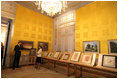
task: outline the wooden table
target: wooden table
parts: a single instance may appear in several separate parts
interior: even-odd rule
[[[84,71],[83,68],[88,68],[92,69],[106,72],[111,73],[116,75],[110,77],[112,78],[116,78],[117,76],[117,69],[109,68],[96,66],[88,65],[76,62],[71,63],[74,64],[75,68],[74,70],[75,72],[75,77],[79,77],[77,75],[77,70],[78,70],[77,66],[81,67],[79,68],[80,72],[79,78],[80,77],[82,77],[82,71]],[[102,76],[106,76],[108,75],[97,73],[93,73],[93,74],[104,75]],[[87,71],[90,72],[91,74],[91,71]]]
[[[74,66],[74,70],[75,78],[77,78],[78,77],[77,74],[77,70],[81,71],[80,72],[79,77],[80,77],[82,77],[83,74],[81,73],[84,71],[86,71],[93,74],[102,75],[107,77],[107,75],[100,73],[95,73],[89,70],[90,71],[88,71],[83,68],[88,68],[100,71],[102,71],[114,74],[116,75],[112,76],[108,75],[112,78],[116,78],[117,76],[117,69],[110,68],[95,66],[89,65],[77,62],[74,62],[64,61],[52,58],[42,57],[42,59],[44,59],[48,60],[48,68],[49,70],[49,65],[50,61],[53,61],[53,67],[55,70],[56,66],[57,65],[59,64],[55,64],[58,62],[67,64],[66,65],[67,69],[67,76],[71,75],[70,74],[70,70],[69,72],[70,66],[70,64],[73,64]],[[78,67],[79,67],[79,68],[78,69]],[[108,78],[109,78],[109,77],[108,76]]]
[[[48,62],[48,68],[49,70],[49,65],[50,61],[53,61],[53,65],[54,63],[53,68],[55,69],[57,64],[55,63],[58,62],[65,63],[67,66],[66,65],[67,69],[67,76],[71,75],[70,74],[69,72],[69,68],[70,62],[62,61],[61,61],[57,59],[52,58],[42,57],[42,59],[44,59],[48,60],[47,64]]]

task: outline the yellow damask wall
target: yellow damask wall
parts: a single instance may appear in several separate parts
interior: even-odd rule
[[[75,50],[82,51],[83,53],[83,41],[89,41],[98,40],[100,43],[100,53],[104,54],[108,54],[108,42],[106,41],[113,39],[117,39],[117,1],[98,1],[94,2],[88,5],[83,7],[76,10],[76,17],[75,34]]]
[[[20,5],[17,5],[16,14],[14,28],[12,40],[11,44],[12,46],[12,54],[13,52],[14,47],[18,42],[20,40],[28,41],[32,41],[34,42],[34,46],[32,47],[37,48],[39,47],[37,47],[38,45],[38,41],[44,42],[48,42],[49,44],[49,50],[52,50],[52,42],[53,26],[53,19],[38,13],[31,10]],[[22,54],[27,54],[30,52],[28,51],[22,51]]]

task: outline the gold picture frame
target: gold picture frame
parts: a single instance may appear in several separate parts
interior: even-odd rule
[[[53,57],[54,53],[53,51],[50,51],[48,55],[48,57]]]
[[[46,51],[43,53],[43,57],[47,57],[49,53],[50,52]]]
[[[61,52],[55,52],[53,56],[53,58],[58,59],[59,59]]]
[[[92,55],[83,55],[83,57],[82,62],[86,64],[91,64],[92,60],[91,62],[92,58]]]
[[[86,53],[94,53],[92,52],[96,53],[99,53],[100,52],[99,45],[99,41],[83,41],[83,51]]]
[[[81,52],[73,52],[73,54],[71,58],[71,61],[78,61],[80,57]]]
[[[69,62],[71,57],[72,57],[73,52],[64,52],[63,56],[61,57],[60,61],[65,61]]]
[[[96,54],[96,53],[81,53],[81,56],[79,61],[79,63],[93,66],[95,64],[95,55],[93,59],[93,54]],[[94,60],[93,60],[94,59]]]
[[[68,60],[70,56],[70,54],[65,54],[63,60]]]

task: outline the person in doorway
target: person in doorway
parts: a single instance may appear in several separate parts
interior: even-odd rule
[[[4,49],[3,43],[1,41],[1,64],[2,66],[2,62]]]
[[[37,69],[40,69],[41,60],[42,48],[43,47],[39,46],[39,49],[37,53],[36,61]]]
[[[16,68],[14,67],[19,68],[19,62],[21,54],[21,44],[23,43],[19,42],[18,43],[15,47],[14,49],[15,53],[15,55],[13,63],[13,71],[14,69]]]

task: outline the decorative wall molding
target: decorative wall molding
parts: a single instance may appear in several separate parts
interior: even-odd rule
[[[1,16],[4,17],[11,19],[15,19],[16,11],[17,3],[13,1],[1,1]]]

